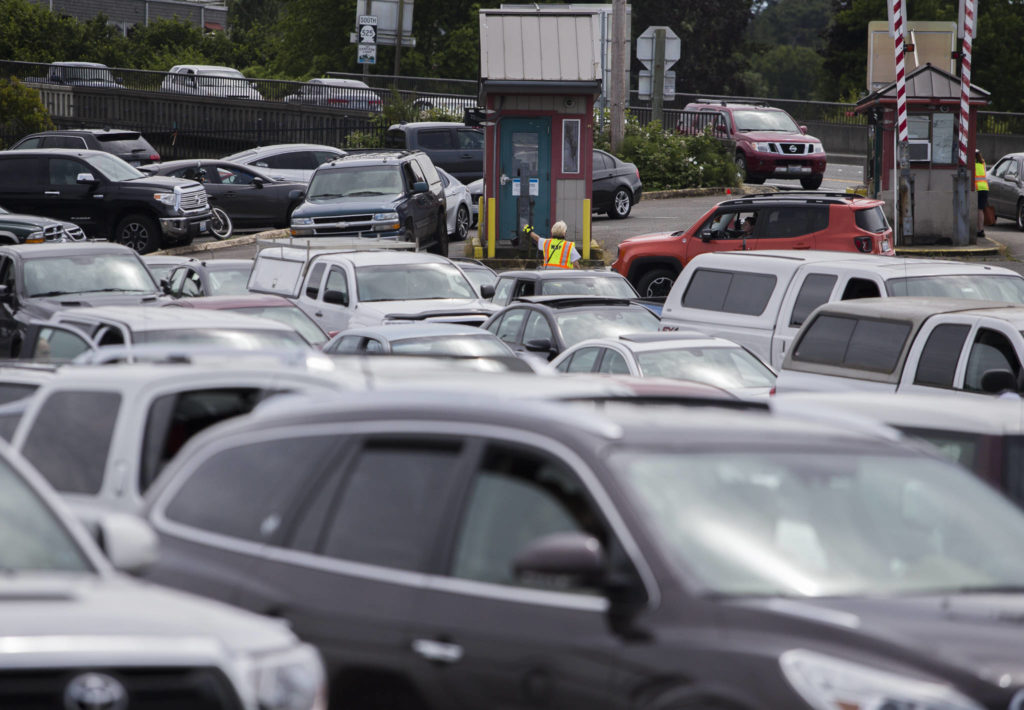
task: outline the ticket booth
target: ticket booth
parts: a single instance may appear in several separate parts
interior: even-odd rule
[[[567,238],[576,242],[579,251],[590,226],[589,200],[592,187],[593,107],[601,88],[599,15],[589,10],[547,10],[533,6],[480,10],[481,62],[480,96],[485,132],[484,169],[484,207],[480,217],[480,234],[486,257],[536,258],[534,242],[521,234],[522,225],[531,224],[540,235],[548,237],[552,223],[561,220],[568,224]]]
[[[907,235],[906,244],[952,244],[955,219],[953,205],[958,158],[960,95],[960,78],[926,63],[906,76],[906,86],[911,186],[910,197],[914,232]],[[891,222],[895,223],[893,191],[896,146],[894,136],[896,109],[896,86],[895,81],[871,93],[857,103],[855,111],[868,117],[868,152],[864,168],[864,180],[870,196],[885,200]],[[973,173],[977,109],[987,104],[989,92],[972,85],[969,101],[968,170],[973,191]],[[972,191],[970,196],[972,213],[976,212],[976,194]]]

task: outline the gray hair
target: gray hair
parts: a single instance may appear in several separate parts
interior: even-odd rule
[[[560,220],[553,224],[551,228],[551,236],[558,239],[564,238],[567,232],[567,226],[566,222]]]

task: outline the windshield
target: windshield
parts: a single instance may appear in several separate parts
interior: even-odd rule
[[[626,279],[610,277],[594,277],[592,278],[575,278],[549,279],[541,282],[543,295],[594,295],[617,298],[635,298],[639,296]]]
[[[395,354],[421,354],[470,357],[513,356],[513,352],[497,338],[485,332],[480,335],[460,335],[412,338],[394,341],[391,345],[391,351]]]
[[[743,110],[733,111],[732,116],[737,130],[742,132],[749,131],[758,131],[800,133],[799,127],[788,114],[777,110],[763,110]]]
[[[1014,505],[972,475],[940,459],[907,453],[839,449],[793,451],[793,446],[712,452],[634,450],[614,452],[611,461],[659,543],[674,563],[715,592],[730,595],[805,596],[809,597],[878,594],[904,594],[1013,588],[1024,589],[1024,560],[1017,549],[1024,533],[1024,516]]]
[[[200,70],[197,74],[197,85],[206,87],[233,86],[237,84],[237,80],[245,81],[244,75],[240,71],[229,69],[223,69],[221,70]]]
[[[0,459],[0,573],[31,570],[42,571],[83,572],[92,571],[92,567],[69,533],[49,508],[17,473],[4,461]]]
[[[475,299],[477,294],[462,272],[454,265],[439,263],[437,264],[410,264],[356,267],[356,276],[359,300],[363,302],[439,299]]]
[[[209,295],[244,295],[249,293],[247,286],[251,266],[247,265],[242,267],[211,269],[208,274],[211,291]]]
[[[642,375],[650,377],[662,377],[700,382],[727,389],[774,387],[776,376],[771,370],[746,350],[736,347],[696,347],[692,348],[638,352],[637,359]]]
[[[331,199],[347,197],[394,195],[404,193],[404,187],[399,166],[373,166],[371,167],[356,167],[316,171],[310,185],[307,200],[314,201],[320,199]]]
[[[142,344],[202,345],[245,350],[275,350],[308,349],[308,344],[297,333],[279,330],[240,329],[235,328],[197,328],[193,329],[141,331],[135,335],[135,343]]]
[[[466,276],[475,288],[479,291],[480,287],[486,285],[494,285],[496,281],[497,277],[496,273],[488,269],[481,268],[463,267],[463,270]]]
[[[109,154],[103,153],[91,155],[84,159],[95,169],[109,180],[115,182],[121,182],[147,176],[120,158]]]
[[[116,83],[114,77],[108,68],[88,67],[74,67],[64,66],[59,69],[61,74],[69,80],[100,83],[104,82],[109,83]]]
[[[156,286],[149,272],[136,256],[128,254],[105,254],[97,255],[84,254],[80,255],[26,259],[24,263],[24,282],[25,292],[28,297],[48,297],[69,294],[113,292],[155,294]]]
[[[285,324],[291,327],[313,346],[318,347],[327,342],[328,338],[324,331],[299,308],[294,306],[268,306],[266,307],[253,307],[230,309],[224,309],[236,313],[266,318]]]
[[[587,309],[578,309],[556,313],[556,321],[566,346],[569,347],[585,339],[606,337],[615,338],[622,334],[642,332],[655,332],[659,329],[660,321],[648,309],[638,306],[634,308],[618,308],[614,307]]]
[[[999,301],[1024,305],[1024,278],[1018,275],[976,274],[970,275],[942,275],[900,278],[886,280],[886,290],[889,296],[930,296]]]

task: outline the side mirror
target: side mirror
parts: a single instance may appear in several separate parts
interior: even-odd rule
[[[171,295],[171,287],[170,283],[167,278],[162,278],[159,282],[160,287],[163,294],[167,295]]]
[[[413,193],[423,193],[428,191],[428,186],[426,182],[421,181],[413,182],[412,189]]]
[[[265,181],[259,177],[254,177],[253,182],[255,188],[260,189],[264,188]]]
[[[513,563],[516,576],[537,575],[565,575],[577,577],[586,584],[597,584],[601,582],[606,568],[604,551],[600,542],[594,537],[578,532],[563,532],[545,536],[532,541],[515,556]]]
[[[533,352],[538,352],[549,353],[552,351],[553,347],[551,340],[547,338],[538,338],[529,340],[524,343],[526,350]]]
[[[711,241],[713,237],[713,233],[710,229],[706,229],[700,233],[699,237],[704,243]]]
[[[808,126],[804,125],[799,126],[799,127],[801,134],[806,134],[807,132],[807,127]]]
[[[290,191],[288,196],[290,201],[295,201],[301,199],[305,197],[305,192],[296,188],[295,190]]]
[[[0,285],[0,303],[5,303],[10,302],[13,295],[8,285]]]
[[[490,299],[494,296],[495,290],[494,286],[491,284],[485,284],[480,287],[481,299]]]
[[[143,571],[158,559],[158,535],[142,518],[126,513],[112,513],[101,518],[98,522],[98,538],[101,548],[116,569],[129,573],[138,573]]]
[[[1016,376],[1009,370],[1000,369],[986,370],[982,375],[980,384],[983,392],[990,394],[998,394],[1005,391],[1018,392],[1018,385]]]
[[[92,173],[78,173],[76,179],[76,184],[95,184],[98,182]]]
[[[347,293],[335,290],[328,290],[324,292],[323,299],[325,303],[345,306],[349,306],[349,298]]]

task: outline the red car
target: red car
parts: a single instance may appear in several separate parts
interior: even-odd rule
[[[734,199],[719,203],[688,229],[669,233],[656,233],[627,238],[620,244],[617,258],[611,267],[630,281],[643,298],[666,297],[678,273],[689,260],[701,253],[726,250],[811,249],[894,255],[891,229],[884,214],[882,201],[840,193],[782,192]]]
[[[315,348],[320,348],[328,341],[329,335],[322,330],[319,325],[293,303],[284,297],[266,294],[249,294],[245,295],[213,296],[180,299],[167,303],[165,307],[180,307],[230,311],[274,320],[290,326]]]

